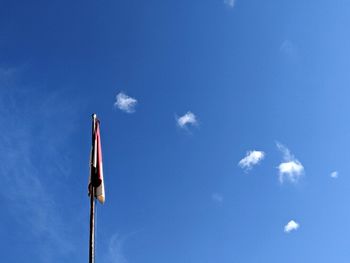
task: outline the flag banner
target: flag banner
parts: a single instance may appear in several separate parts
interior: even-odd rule
[[[93,128],[92,145],[90,161],[90,166],[89,189],[89,194],[91,194],[92,188],[94,188],[95,196],[99,202],[103,204],[105,201],[105,194],[103,174],[102,153],[101,147],[100,130],[100,123],[94,114],[94,119]]]

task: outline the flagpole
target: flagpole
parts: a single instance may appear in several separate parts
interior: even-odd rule
[[[90,198],[90,227],[89,246],[89,263],[94,263],[95,261],[95,187],[94,187],[91,182],[89,186]],[[92,140],[93,150],[92,154],[94,154],[94,151],[96,151],[96,149],[94,149],[94,141],[96,122],[96,118],[97,118],[96,114],[92,114]],[[93,170],[92,163],[90,164],[91,168],[91,172]],[[89,175],[92,176],[92,175],[93,174]]]
[[[91,184],[90,187],[90,235],[89,242],[89,263],[94,263],[95,259],[95,216],[95,189]]]

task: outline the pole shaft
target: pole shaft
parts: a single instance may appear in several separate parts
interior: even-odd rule
[[[94,151],[96,151],[95,147],[94,146],[95,135],[96,119],[96,114],[92,114],[92,148],[91,165],[90,163],[91,168],[91,172],[90,176],[91,180],[89,187],[90,199],[90,226],[89,247],[89,263],[94,263],[95,261],[95,188],[92,183],[92,177],[94,169],[93,164]]]
[[[89,263],[94,263],[95,261],[95,196],[95,188],[91,185],[90,184],[91,189],[90,196],[90,229],[89,248]]]

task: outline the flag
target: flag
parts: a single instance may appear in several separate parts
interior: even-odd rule
[[[100,123],[95,114],[93,116],[92,142],[92,145],[90,161],[90,166],[89,189],[89,196],[91,193],[93,187],[95,190],[95,196],[102,205],[105,201],[105,194],[103,174],[102,155],[101,145],[100,132]]]

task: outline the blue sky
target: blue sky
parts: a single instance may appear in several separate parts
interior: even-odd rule
[[[162,0],[140,1],[14,1],[0,1],[0,117],[2,121],[0,171],[3,187],[1,192],[0,243],[3,262],[88,262],[89,199],[87,193],[91,131],[91,113],[96,112],[100,118],[106,193],[106,204],[97,206],[97,262],[113,263],[182,262],[194,263],[319,262],[349,262],[350,225],[350,179],[349,150],[350,44],[350,3],[344,0],[330,1],[244,0],[170,1]]]

